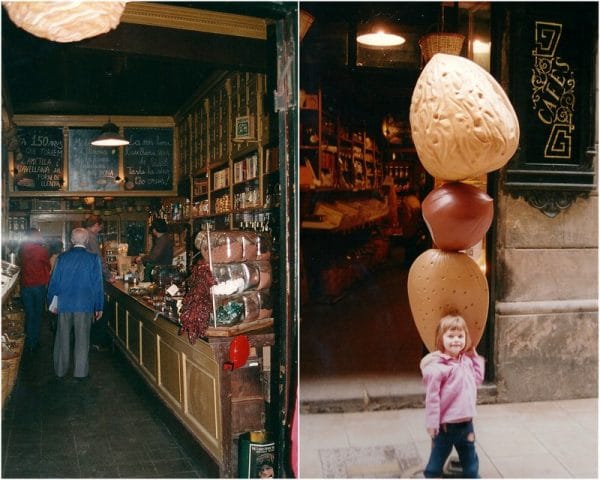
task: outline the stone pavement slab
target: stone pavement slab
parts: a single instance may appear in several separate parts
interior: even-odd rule
[[[482,478],[598,478],[598,398],[584,399],[506,404],[479,405],[475,425],[478,454],[480,458],[480,474]],[[409,478],[418,476],[429,456],[430,442],[424,427],[424,409],[407,409],[353,413],[303,414],[300,418],[300,478]]]

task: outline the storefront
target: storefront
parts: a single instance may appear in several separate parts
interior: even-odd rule
[[[423,350],[406,296],[407,276],[414,259],[427,248],[436,248],[420,213],[420,203],[441,183],[422,167],[410,136],[409,110],[413,89],[436,41],[439,51],[462,55],[491,73],[505,89],[519,117],[521,134],[518,152],[506,166],[485,176],[464,180],[488,193],[495,200],[494,220],[484,239],[468,251],[484,273],[491,291],[486,329],[477,350],[488,359],[484,401],[515,401],[594,396],[597,388],[597,197],[594,178],[597,136],[595,73],[597,46],[597,5],[545,3],[517,6],[489,3],[358,3],[354,4],[300,3],[310,26],[301,44],[300,75],[301,254],[302,302],[301,372],[304,411],[330,411],[420,404],[420,375],[418,366]],[[405,42],[395,47],[364,47],[356,37],[376,22],[393,24]],[[569,106],[570,132],[558,142],[559,120],[542,119],[542,106],[557,108],[547,95],[550,89],[563,104],[573,98],[581,99]],[[354,386],[337,395],[321,394],[327,383],[338,386],[345,382]],[[373,378],[400,386],[385,398]],[[558,78],[557,67],[565,69],[561,88],[553,89],[549,77]],[[546,381],[552,371],[561,378],[560,385]],[[552,344],[569,346],[558,356]],[[582,18],[590,19],[586,28],[575,27]],[[543,67],[553,65],[552,76]],[[590,372],[573,376],[573,370]]]
[[[108,32],[70,40],[32,35],[16,27],[3,8],[3,71],[2,246],[2,260],[10,262],[29,228],[38,228],[48,243],[70,248],[70,232],[90,215],[100,215],[105,223],[99,239],[106,263],[118,280],[105,286],[107,323],[116,345],[165,404],[197,440],[223,477],[238,476],[237,454],[240,436],[252,431],[266,430],[274,443],[279,472],[289,471],[289,428],[296,388],[295,329],[295,279],[286,266],[295,262],[294,232],[291,195],[295,157],[295,109],[296,3],[217,4],[129,3]],[[180,315],[194,279],[195,264],[210,260],[213,276],[221,283],[233,278],[236,270],[246,281],[243,288],[214,300],[210,325],[185,324]],[[154,219],[164,219],[174,243],[173,267],[141,272],[133,259],[153,246],[149,228]],[[215,241],[221,238],[245,244],[244,257],[218,258]],[[130,143],[124,146],[96,146],[90,143],[103,133],[109,123]],[[250,347],[245,357],[231,361],[232,342],[242,336]],[[199,234],[211,236],[210,248],[201,251]],[[241,306],[241,316],[224,318],[224,311],[234,311]],[[72,28],[64,22],[53,34]],[[11,19],[27,21],[21,12]]]

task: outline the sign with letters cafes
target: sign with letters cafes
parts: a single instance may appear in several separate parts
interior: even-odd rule
[[[574,3],[567,9],[554,9],[548,4],[524,3],[507,4],[503,20],[510,33],[502,48],[508,49],[508,92],[519,119],[521,133],[519,149],[506,168],[504,185],[513,196],[521,196],[549,216],[555,216],[561,209],[568,208],[577,196],[585,196],[593,189],[595,180],[594,161],[596,154],[594,142],[595,106],[594,78],[597,68],[595,55],[597,38],[597,3]]]

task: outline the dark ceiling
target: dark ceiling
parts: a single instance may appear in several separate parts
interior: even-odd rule
[[[314,92],[317,88],[331,86],[337,101],[347,107],[352,106],[360,115],[380,118],[382,113],[407,111],[414,86],[421,70],[420,51],[417,40],[424,34],[437,30],[441,15],[441,3],[434,2],[301,2],[300,8],[310,13],[315,18],[301,45],[301,88]],[[354,39],[358,27],[374,19],[383,19],[396,23],[407,40],[398,53],[396,62],[386,67],[361,64]],[[447,26],[451,18],[446,18]],[[445,15],[449,16],[448,8]]]
[[[78,42],[66,43],[52,42],[32,35],[14,25],[3,7],[2,12],[2,78],[3,96],[12,114],[81,115],[119,115],[172,116],[188,100],[209,77],[219,70],[267,71],[269,50],[266,41],[238,37],[122,23],[111,32]],[[210,10],[269,19],[281,18],[293,5],[285,2],[156,2],[179,7]]]

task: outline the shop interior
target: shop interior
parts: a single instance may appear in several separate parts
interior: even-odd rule
[[[340,400],[366,396],[391,396],[400,398],[421,392],[419,362],[425,351],[413,321],[407,294],[407,277],[411,264],[418,255],[434,245],[420,212],[420,203],[437,184],[421,165],[410,135],[409,112],[412,90],[427,59],[425,38],[434,38],[441,33],[450,33],[449,44],[439,47],[454,49],[488,69],[490,60],[490,12],[488,3],[438,2],[401,3],[301,3],[301,33],[303,24],[306,32],[301,42],[300,73],[300,126],[301,322],[300,353],[302,400],[304,408],[311,411],[342,407]],[[402,45],[386,47],[364,46],[356,37],[377,25],[386,25],[404,38]],[[485,246],[483,242],[470,253],[485,269]],[[486,190],[486,178],[477,178],[469,181]],[[453,42],[459,33],[460,42]]]
[[[295,18],[295,5],[269,2],[128,2],[116,25],[104,33],[68,40],[37,36],[16,25],[2,7],[2,262],[14,262],[29,227],[39,229],[47,245],[60,252],[70,248],[70,233],[90,215],[100,215],[104,222],[98,240],[103,257],[118,283],[147,284],[154,290],[121,290],[105,285],[108,325],[125,360],[138,369],[145,351],[156,356],[148,360],[149,369],[136,370],[192,435],[220,477],[237,476],[237,441],[246,432],[265,429],[278,438],[282,470],[286,462],[288,432],[277,416],[288,407],[287,395],[295,389],[295,368],[286,347],[295,343],[294,333],[280,313],[279,288],[280,175],[279,152],[280,132],[285,131],[274,109],[278,62],[277,36],[293,45],[287,19]],[[268,282],[251,289],[265,309],[254,308],[257,323],[244,333],[249,337],[249,352],[234,373],[210,359],[213,353],[221,364],[236,333],[227,332],[192,340],[172,329],[184,300],[168,303],[188,287],[183,282],[192,276],[194,263],[208,255],[199,250],[198,232],[245,232],[263,240],[260,249],[266,262],[256,267]],[[173,264],[139,274],[133,258],[152,249],[151,221],[164,219],[175,244]],[[159,313],[167,320],[164,328],[173,330],[173,343],[161,352],[158,337],[150,338]],[[131,143],[126,146],[94,147],[90,140],[115,130]],[[5,294],[3,275],[3,311],[19,307],[18,287]],[[46,374],[52,373],[52,348],[50,340],[45,345]],[[281,92],[280,107],[283,111],[293,99],[293,92]],[[178,293],[167,298],[168,285],[178,286]],[[71,26],[66,21],[53,31],[64,33]],[[270,383],[270,369],[280,371],[284,372]],[[123,310],[130,299],[136,314]],[[192,362],[209,362],[193,371]],[[123,6],[126,2],[111,2],[107,8]],[[84,30],[81,24],[74,26],[75,33]],[[154,300],[164,292],[160,305]],[[215,304],[212,318],[217,323]]]

